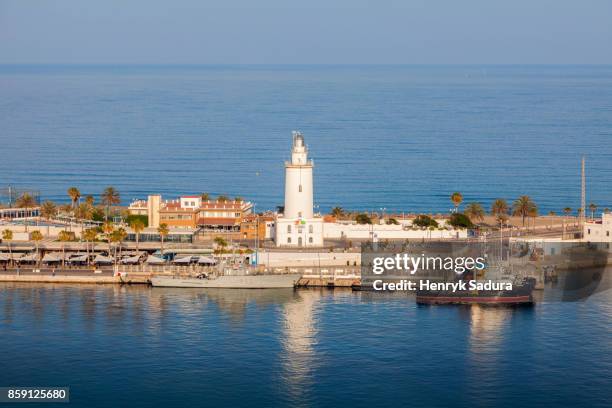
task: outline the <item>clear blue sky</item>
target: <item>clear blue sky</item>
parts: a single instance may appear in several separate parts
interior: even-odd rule
[[[612,64],[612,0],[251,0],[94,0],[0,0],[0,63],[137,63],[186,64],[229,63],[256,64],[266,63],[363,64],[491,63],[542,64]]]

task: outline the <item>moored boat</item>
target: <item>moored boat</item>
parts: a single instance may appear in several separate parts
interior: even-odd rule
[[[292,288],[296,286],[302,275],[296,274],[264,274],[242,275],[228,275],[210,276],[202,274],[195,277],[165,276],[158,276],[151,278],[151,284],[155,287],[171,287],[194,288],[225,288],[248,289],[287,288]]]
[[[532,293],[536,284],[536,279],[532,278],[524,278],[513,283],[512,289],[490,290],[459,290],[455,291],[447,290],[417,290],[416,295],[416,303],[421,304],[437,305],[440,304],[471,304],[494,305],[529,305],[534,303]]]

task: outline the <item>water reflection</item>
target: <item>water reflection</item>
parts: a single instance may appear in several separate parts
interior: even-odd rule
[[[317,324],[320,301],[322,294],[321,290],[299,290],[297,301],[286,303],[283,307],[283,336],[282,343],[284,351],[281,356],[284,382],[287,386],[287,391],[291,399],[295,401],[302,400],[303,396],[312,384],[314,376],[313,374],[317,367],[314,347],[317,341]]]

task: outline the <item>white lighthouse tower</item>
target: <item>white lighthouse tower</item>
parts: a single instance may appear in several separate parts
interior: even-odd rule
[[[291,155],[291,161],[285,162],[285,204],[283,214],[278,217],[276,223],[276,245],[294,247],[318,247],[323,246],[323,221],[321,217],[315,217],[313,213],[313,161],[308,159],[308,150],[304,142],[304,137],[300,132],[294,131]]]

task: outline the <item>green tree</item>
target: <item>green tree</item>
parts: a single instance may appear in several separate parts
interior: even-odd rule
[[[243,198],[239,196],[236,196],[234,199],[235,202],[240,203],[243,201]]]
[[[494,216],[498,216],[502,214],[507,215],[509,210],[509,208],[508,204],[506,200],[499,198],[501,199],[496,199],[492,204],[490,213]]]
[[[138,220],[143,223],[146,228],[148,225],[148,216],[143,214],[128,214],[125,218],[126,223],[129,225],[135,221]]]
[[[424,228],[425,227],[434,227],[434,228],[438,227],[438,223],[431,217],[427,215],[423,214],[421,214],[416,217],[412,222],[413,225]]]
[[[91,206],[92,207],[94,207],[95,203],[95,199],[93,195],[87,195],[85,198],[85,203]]]
[[[76,207],[76,205],[81,196],[81,194],[78,188],[76,187],[72,187],[68,188],[67,193],[71,200],[71,206],[74,210]]]
[[[110,214],[110,210],[113,205],[118,205],[121,201],[119,193],[114,187],[110,186],[105,188],[101,196],[101,203],[105,206],[106,210],[106,219],[107,221]]]
[[[461,193],[459,192],[455,192],[451,194],[450,199],[453,204],[455,208],[455,213],[457,212],[459,207],[463,200],[463,197]]]
[[[358,224],[372,224],[372,220],[368,214],[364,213],[360,213],[356,215],[355,220],[357,223]]]
[[[531,199],[528,195],[524,195],[514,201],[513,206],[513,215],[522,217],[522,225],[525,226],[525,219],[530,216],[530,215],[534,210],[537,211],[537,207],[535,203]]]
[[[115,249],[114,253],[115,263],[117,262],[117,252],[118,246],[121,253],[121,247],[122,243],[125,239],[127,237],[127,233],[124,228],[120,227],[111,232],[109,237],[109,241],[115,244]]]
[[[32,208],[36,206],[36,201],[32,195],[28,193],[23,193],[16,201],[17,208],[18,207],[26,209],[26,213]],[[28,226],[27,217],[24,221],[25,232],[29,231],[28,230]]]
[[[386,223],[388,225],[399,225],[400,223],[394,218],[389,218]]]
[[[595,217],[595,212],[597,208],[597,205],[594,203],[590,203],[589,205],[589,209],[591,212],[591,219],[594,219]]]
[[[85,221],[92,220],[94,215],[94,208],[85,202],[80,204],[75,208],[74,213],[75,217],[81,222],[81,231],[84,227]]]
[[[35,230],[33,231],[32,231],[30,236],[31,240],[35,242],[36,252],[38,255],[39,251],[39,242],[43,240],[43,236],[41,232],[39,230]]]
[[[225,195],[221,195],[217,197],[216,201],[222,203],[229,201],[228,197]]]
[[[62,244],[62,266],[66,265],[65,264],[65,243],[72,240],[73,235],[70,231],[62,230],[58,235],[58,240],[63,243]]]
[[[139,248],[139,238],[140,234],[143,230],[145,228],[145,224],[140,220],[139,219],[135,219],[130,223],[130,227],[131,227],[135,234],[136,242],[136,249],[138,252]]]
[[[11,242],[13,239],[13,231],[8,229],[4,229],[2,233],[2,240],[7,242],[7,244],[9,251],[9,256],[12,263],[12,249]]]
[[[204,201],[209,201],[210,199],[210,194],[205,192],[201,194],[201,200]]]
[[[48,221],[49,221],[54,217],[57,215],[57,208],[56,204],[51,201],[46,200],[48,201],[43,202],[41,206],[41,216],[47,220]]]
[[[473,228],[473,224],[469,218],[469,217],[464,214],[460,213],[455,213],[451,215],[448,223],[455,228]]]
[[[83,231],[82,235],[82,239],[85,240],[86,244],[86,250],[88,257],[88,261],[89,259],[90,247],[89,243],[91,242],[91,248],[93,253],[93,251],[94,243],[97,238],[98,234],[98,231],[94,228],[90,228]]]
[[[214,238],[214,242],[215,244],[223,249],[228,245],[227,241],[223,238],[219,236],[218,236]]]
[[[157,229],[158,234],[160,235],[161,243],[161,254],[163,259],[164,251],[164,241],[166,237],[167,237],[169,233],[169,229],[167,224],[163,223],[162,222]]]
[[[102,230],[105,235],[106,238],[108,243],[108,247],[109,257],[111,254],[111,234],[114,232],[115,228],[114,224],[112,222],[106,221],[102,226]]]
[[[344,209],[342,207],[336,206],[331,211],[331,215],[338,219],[340,219],[345,213]]]
[[[51,201],[46,200],[48,201],[43,202],[41,206],[41,215],[47,222],[47,236],[51,235],[50,234],[50,220],[56,216],[58,212],[56,204]]]
[[[464,211],[465,215],[466,215],[472,220],[476,220],[483,221],[484,219],[485,211],[481,204],[476,202],[467,205],[465,210]]]
[[[496,221],[501,225],[506,224],[509,219],[508,215],[505,213],[500,213],[496,215]]]

